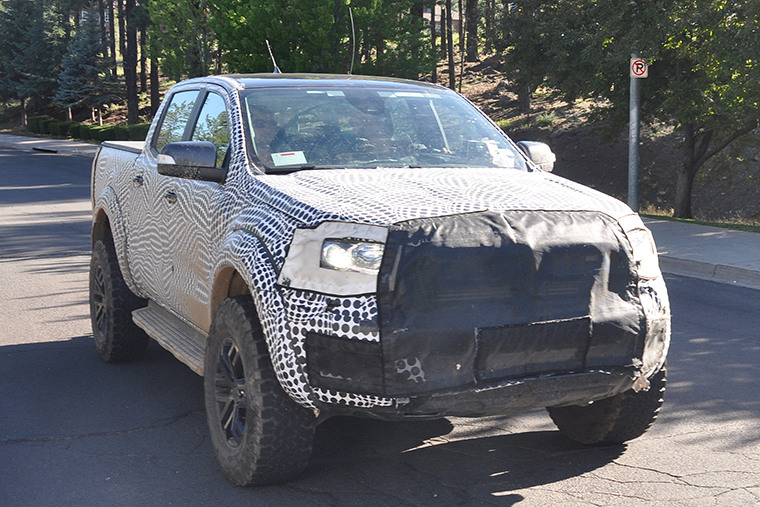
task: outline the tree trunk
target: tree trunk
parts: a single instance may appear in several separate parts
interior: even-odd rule
[[[148,90],[147,85],[147,32],[147,27],[142,27],[140,30],[139,45],[140,43],[140,92],[145,94]]]
[[[448,55],[448,45],[447,41],[448,39],[447,16],[447,12],[445,7],[441,5],[441,59],[447,59]]]
[[[531,100],[532,92],[529,86],[521,87],[518,93],[518,109],[521,114],[530,114],[531,110]]]
[[[495,0],[486,0],[485,7],[485,54],[491,54],[495,48],[495,14],[496,10],[495,5]]]
[[[686,161],[677,171],[675,204],[674,209],[674,217],[692,219],[691,199],[693,184],[692,168],[687,166]]]
[[[99,22],[101,35],[100,36],[100,40],[102,47],[102,55],[106,60],[108,57],[108,52],[107,35],[105,17],[105,7],[104,0],[98,0],[98,4]]]
[[[24,128],[28,127],[27,126],[27,114],[26,101],[23,97],[21,100],[21,126]]]
[[[693,185],[693,181],[697,168],[695,168],[696,163],[695,152],[696,147],[695,128],[693,124],[687,123],[683,125],[684,138],[682,146],[682,162],[677,172],[675,204],[674,207],[674,216],[680,218],[692,218],[691,197]]]
[[[113,0],[108,0],[109,18],[109,37],[110,51],[111,69],[112,75],[115,79],[117,76],[116,47],[115,17]]]
[[[448,69],[449,77],[449,89],[456,90],[456,72],[454,58],[454,54],[452,22],[452,0],[446,0],[446,14],[447,36]]]
[[[128,124],[136,124],[138,121],[138,112],[139,106],[137,92],[137,31],[132,18],[132,14],[135,7],[135,0],[126,0],[124,12],[126,20],[126,48],[123,65],[126,83],[127,103],[127,120]]]
[[[431,9],[431,20],[430,24],[431,36],[431,53],[433,56],[433,65],[432,69],[431,78],[432,83],[437,83],[437,73],[438,55],[436,47],[437,30],[436,29],[436,4]]]
[[[463,0],[458,0],[458,8],[459,22],[458,26],[459,44],[459,53],[464,54],[465,52],[464,22],[465,20],[463,4]]]
[[[479,23],[478,0],[467,0],[466,7],[467,46],[467,51],[466,62],[476,62],[479,60],[478,49],[478,27]]]
[[[125,21],[126,16],[124,6],[124,0],[116,0],[117,4],[117,8],[119,21],[119,28],[118,32],[119,42],[119,51],[124,59],[126,52],[126,25]]]
[[[150,105],[151,117],[155,117],[157,111],[160,104],[159,75],[158,66],[153,58],[150,62]]]

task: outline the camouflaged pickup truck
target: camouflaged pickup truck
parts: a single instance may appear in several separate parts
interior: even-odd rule
[[[620,201],[552,174],[554,156],[544,143],[514,143],[470,102],[446,88],[417,82],[365,77],[269,74],[208,77],[184,81],[170,89],[143,143],[104,142],[92,167],[93,222],[90,291],[92,325],[97,352],[108,362],[142,357],[151,337],[204,378],[207,417],[215,454],[228,477],[239,486],[283,482],[302,472],[308,463],[315,426],[333,415],[349,415],[388,419],[494,415],[546,406],[559,431],[584,444],[619,443],[642,435],[658,415],[665,387],[670,328],[669,302],[652,238],[639,217]]]

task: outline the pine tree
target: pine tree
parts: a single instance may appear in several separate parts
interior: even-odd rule
[[[78,29],[68,48],[67,54],[63,57],[62,70],[58,76],[58,87],[54,100],[63,107],[86,107],[98,109],[105,104],[121,102],[124,96],[123,88],[120,83],[113,78],[110,72],[110,63],[108,59],[103,57],[103,50],[99,25],[96,11],[90,10]]]
[[[28,99],[33,97],[33,90],[30,94],[29,79],[33,74],[30,68],[32,62],[27,61],[31,55],[30,47],[33,41],[32,36],[41,34],[42,15],[41,2],[31,2],[27,0],[11,0],[2,6],[0,21],[0,66],[3,72],[0,78],[0,96],[5,100],[20,100],[22,108],[22,124],[25,125],[26,112]]]

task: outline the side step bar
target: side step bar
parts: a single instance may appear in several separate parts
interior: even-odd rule
[[[179,319],[150,300],[148,306],[132,312],[133,321],[164,348],[168,350],[189,367],[196,373],[203,376],[204,372],[204,359],[207,336]]]

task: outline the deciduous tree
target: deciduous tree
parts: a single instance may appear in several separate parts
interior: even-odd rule
[[[210,26],[210,6],[206,0],[150,0],[147,6],[151,23],[148,28],[150,57],[157,60],[163,74],[175,80],[190,77],[204,76],[212,73],[216,48],[215,36]],[[241,3],[240,10],[245,10],[246,6]],[[216,15],[225,15],[220,12]]]
[[[347,73],[351,64],[351,28],[348,0],[259,0],[242,3],[236,0],[209,0],[213,8],[212,26],[223,54],[223,60],[231,72],[268,72],[273,68],[266,44],[268,39],[279,67],[286,72],[324,72]],[[357,50],[354,72],[414,77],[428,70],[430,64],[428,35],[420,17],[410,14],[415,3],[411,0],[353,0],[350,4],[355,22]]]
[[[691,197],[694,178],[705,163],[740,137],[758,127],[760,114],[760,0],[669,0],[622,2],[611,0],[525,0],[517,3],[518,8],[532,11],[535,24],[523,23],[524,29],[535,31],[534,35],[517,37],[511,42],[513,54],[521,54],[520,67],[533,77],[546,76],[548,84],[557,89],[569,100],[581,97],[606,97],[613,105],[609,112],[618,125],[623,126],[627,122],[629,81],[628,62],[633,52],[650,61],[650,77],[642,83],[642,112],[644,118],[668,122],[675,126],[682,136],[681,161],[677,176],[674,212],[677,217],[692,217]],[[536,54],[536,41],[540,41],[540,55]]]

